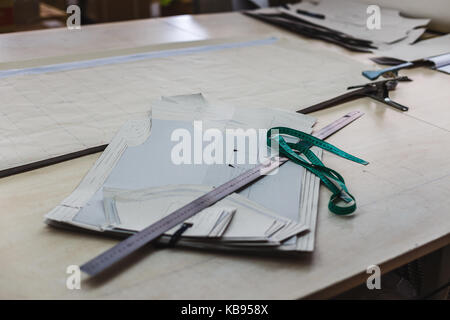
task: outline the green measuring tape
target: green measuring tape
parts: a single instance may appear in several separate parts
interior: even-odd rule
[[[280,156],[286,157],[295,163],[304,167],[319,177],[324,184],[332,193],[328,206],[330,211],[338,215],[347,215],[353,213],[356,209],[356,203],[355,199],[349,192],[345,184],[343,177],[337,172],[325,166],[322,162],[309,148],[315,146],[344,158],[364,165],[368,165],[368,162],[345,152],[326,142],[311,135],[294,129],[283,127],[274,127],[267,131],[267,145],[271,148],[274,141],[278,144]],[[300,140],[295,143],[286,142],[282,135],[298,138]],[[345,205],[338,205],[339,201],[344,201]],[[301,156],[303,153],[304,157]]]

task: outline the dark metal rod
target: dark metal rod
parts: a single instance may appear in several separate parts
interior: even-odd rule
[[[365,96],[369,92],[368,88],[364,87],[356,90],[345,93],[341,95],[322,102],[300,110],[296,111],[298,113],[306,114],[325,109],[329,108],[336,105],[354,100]]]
[[[78,151],[62,155],[34,162],[18,166],[2,170],[0,170],[0,178],[6,177],[12,175],[25,172],[66,161],[92,154],[104,151],[108,145],[106,144],[94,147],[93,147]]]

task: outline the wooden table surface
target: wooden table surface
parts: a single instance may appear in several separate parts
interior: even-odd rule
[[[0,255],[3,262],[0,278],[0,298],[126,298],[150,299],[179,298],[235,299],[242,298],[269,299],[313,297],[322,298],[330,297],[366,281],[366,268],[374,264],[379,265],[384,273],[450,243],[450,83],[450,76],[422,68],[405,71],[414,81],[391,94],[392,98],[411,108],[409,112],[402,113],[366,99],[356,101],[314,114],[320,127],[348,111],[358,109],[366,113],[364,117],[328,140],[344,149],[372,162],[366,167],[356,166],[326,153],[324,160],[329,166],[338,168],[352,187],[359,204],[356,216],[343,218],[330,214],[327,209],[329,191],[321,187],[316,248],[313,254],[304,254],[297,257],[274,257],[243,254],[189,250],[180,248],[158,250],[147,248],[133,258],[133,263],[123,265],[97,279],[83,279],[80,290],[66,289],[67,265],[80,264],[114,245],[118,241],[97,236],[65,231],[45,226],[42,216],[72,192],[100,154],[96,154],[33,171],[0,179]],[[282,34],[289,37],[294,35],[236,13],[184,16],[87,26],[78,31],[70,31],[66,28],[0,35],[0,62],[7,62],[141,46],[152,44],[251,35]],[[354,54],[329,44],[310,39],[312,45],[368,63],[366,54]]]

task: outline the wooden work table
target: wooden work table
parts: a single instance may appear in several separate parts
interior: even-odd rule
[[[364,117],[329,139],[347,151],[370,161],[368,167],[357,167],[326,153],[323,160],[332,167],[337,167],[351,185],[360,207],[354,217],[341,217],[330,214],[327,209],[328,189],[321,188],[316,248],[315,253],[289,257],[276,257],[192,250],[178,248],[158,250],[148,247],[133,258],[134,263],[123,265],[95,280],[84,279],[79,290],[66,289],[67,265],[82,263],[114,245],[118,240],[52,228],[43,224],[43,216],[71,193],[100,154],[92,155],[29,172],[0,179],[0,255],[3,262],[0,278],[0,298],[42,298],[85,299],[98,298],[178,299],[292,299],[306,297],[325,298],[333,296],[366,281],[366,267],[374,264],[379,265],[384,273],[431,252],[450,244],[450,90],[450,76],[422,68],[403,71],[415,81],[390,94],[392,98],[410,107],[410,112],[402,113],[367,99],[363,99],[316,113],[319,128],[351,110],[358,109],[366,113]],[[162,43],[278,33],[288,37],[297,36],[236,13],[176,17],[87,26],[78,31],[61,29],[5,34],[0,35],[0,62],[8,62],[126,48]],[[368,63],[367,54],[356,54],[319,41],[309,40],[311,44]]]

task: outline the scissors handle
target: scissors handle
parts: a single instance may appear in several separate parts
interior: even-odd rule
[[[383,75],[387,73],[392,73],[396,74],[398,70],[403,69],[421,67],[431,67],[435,64],[434,63],[428,60],[414,60],[416,61],[407,62],[399,64],[394,66],[379,70],[368,71],[364,71],[363,70],[362,75],[371,80],[374,80]]]
[[[398,65],[379,70],[365,71],[362,72],[362,75],[371,80],[375,80],[380,76],[386,73],[391,72],[396,72],[401,69],[408,68],[414,66],[414,62],[408,62]]]

